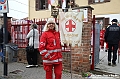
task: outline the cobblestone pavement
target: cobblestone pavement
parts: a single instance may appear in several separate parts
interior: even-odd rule
[[[15,62],[11,63],[8,63],[8,76],[6,78],[2,77],[3,73],[4,68],[3,70],[4,65],[0,62],[0,77],[1,75],[0,79],[45,79],[45,70],[44,72],[43,67],[31,68],[26,68],[24,67],[28,64],[19,63]],[[62,79],[71,79],[71,74],[64,72],[63,71]],[[72,77],[72,79],[85,79],[80,76],[82,75],[78,75],[76,74],[75,76],[75,73]]]
[[[8,63],[8,76],[4,78],[2,75],[3,75],[3,69],[4,71],[3,67],[4,67],[3,63],[0,62],[0,79],[45,79],[45,70],[44,72],[43,67],[31,68],[26,68],[26,65],[28,64],[20,63],[16,62]],[[111,72],[117,74],[119,74],[119,75],[115,75],[115,77],[113,74],[113,77],[106,77],[109,75],[103,75],[103,76],[101,75],[93,74],[88,78],[84,78],[80,75],[74,74],[72,76],[72,78],[71,78],[71,74],[66,72],[63,72],[62,77],[62,79],[116,79],[120,79],[120,63],[117,62],[117,66],[116,67],[108,66],[107,63],[107,52],[101,51],[100,54],[100,60],[101,60],[97,66],[95,67],[99,70],[97,71]],[[120,55],[118,58],[119,60]]]

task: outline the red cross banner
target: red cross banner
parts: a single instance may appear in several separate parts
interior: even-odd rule
[[[64,12],[60,11],[59,14],[59,28],[61,40],[61,43],[63,46],[64,42],[67,46],[71,45],[73,47],[82,45],[81,44],[82,32],[83,22],[84,12],[83,11],[85,10],[82,9],[78,9],[80,10],[71,10],[73,11]]]

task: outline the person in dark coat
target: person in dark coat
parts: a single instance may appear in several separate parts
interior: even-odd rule
[[[1,62],[3,62],[3,58],[4,54],[3,51],[3,40],[4,42],[3,37],[3,26],[1,26],[0,29],[0,50]],[[6,43],[9,43],[11,39],[11,35],[9,31],[7,29],[6,31],[8,35],[8,40],[7,38]]]
[[[105,42],[109,43],[108,44],[108,65],[111,66],[111,53],[113,50],[113,54],[112,65],[113,67],[116,66],[117,54],[118,46],[120,39],[120,27],[117,25],[118,21],[117,19],[114,19],[110,22],[112,22],[112,26],[111,24],[106,30],[105,35],[104,39],[105,37]]]

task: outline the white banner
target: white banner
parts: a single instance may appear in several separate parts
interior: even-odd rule
[[[83,22],[84,14],[83,9],[81,9],[77,11],[64,12],[60,11],[59,16],[59,26],[61,41],[62,46],[64,43],[68,46],[71,45],[72,47],[79,46],[81,45],[82,33]]]

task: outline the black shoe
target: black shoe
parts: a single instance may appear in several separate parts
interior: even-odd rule
[[[107,50],[104,51],[107,52]]]
[[[108,66],[111,66],[111,62],[108,62]]]
[[[33,65],[33,67],[38,67],[38,65]]]
[[[3,60],[0,61],[3,63]]]
[[[26,68],[32,68],[34,66],[32,65],[27,65]]]
[[[116,64],[112,64],[112,67],[118,66]]]

